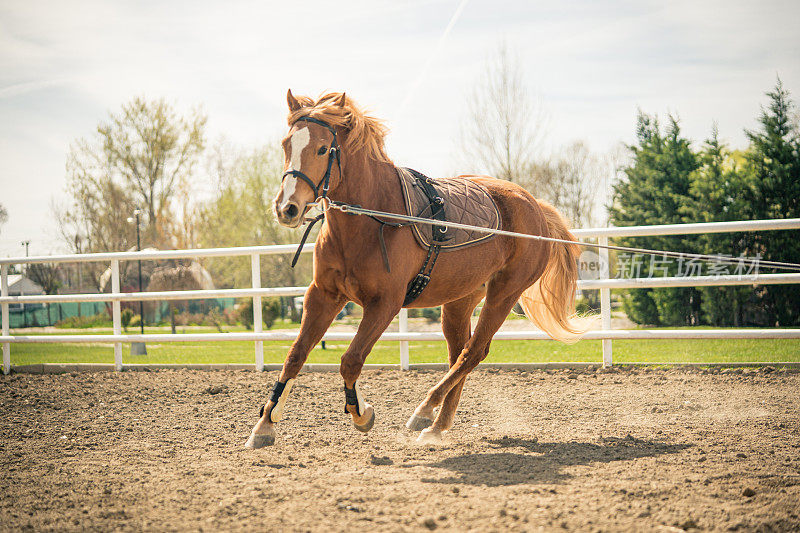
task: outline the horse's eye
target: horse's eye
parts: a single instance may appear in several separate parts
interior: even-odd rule
[[[325,146],[323,146],[319,148],[317,153],[319,154],[317,155],[323,155],[326,153],[327,149]]]

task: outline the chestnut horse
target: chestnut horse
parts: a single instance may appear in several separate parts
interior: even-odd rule
[[[588,328],[585,321],[574,314],[578,245],[496,236],[471,247],[440,254],[426,289],[408,307],[421,308],[442,306],[442,329],[448,345],[449,371],[428,393],[406,424],[409,429],[421,430],[420,441],[436,441],[451,427],[466,377],[488,354],[492,338],[518,300],[528,317],[552,338],[568,342],[577,340]],[[345,406],[358,430],[367,432],[374,423],[374,408],[366,403],[356,381],[374,344],[403,306],[408,284],[416,276],[426,256],[408,227],[384,229],[389,269],[385,266],[378,234],[379,222],[366,216],[355,216],[329,209],[316,241],[313,257],[313,280],[306,293],[300,331],[285,360],[281,375],[245,446],[258,448],[275,443],[275,423],[280,420],[291,386],[311,351],[348,300],[363,307],[363,318],[352,341],[341,358],[340,371],[345,387]],[[287,92],[289,132],[283,140],[286,173],[273,206],[280,224],[294,228],[302,224],[306,213],[320,197],[385,212],[406,213],[397,170],[384,151],[385,127],[376,119],[367,115],[343,93],[329,93],[315,101],[307,97],[297,98]],[[478,176],[462,176],[483,185],[496,203],[504,230],[576,241],[559,213],[553,207],[534,198],[528,191],[508,181]],[[473,333],[470,318],[476,306],[485,296],[485,302]]]

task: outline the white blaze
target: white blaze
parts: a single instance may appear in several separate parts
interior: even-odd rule
[[[290,149],[291,149],[289,170],[300,170],[302,159],[302,153],[305,148],[310,142],[310,133],[309,128],[305,127],[296,131],[292,136],[290,140]],[[295,193],[298,180],[295,176],[287,176],[282,185],[283,202],[280,208],[282,210],[288,206],[289,200]]]

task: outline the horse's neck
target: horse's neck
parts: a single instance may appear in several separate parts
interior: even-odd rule
[[[330,195],[333,200],[377,210],[395,212],[400,212],[403,204],[400,192],[400,187],[395,167],[390,163],[380,162],[361,157],[357,157],[343,164],[343,175],[342,180]],[[363,218],[361,217],[351,217],[347,218]]]
[[[365,208],[388,212],[404,213],[402,193],[395,168],[392,164],[370,160],[365,157],[349,159],[343,167],[343,179],[330,193],[330,198],[335,201],[361,206]],[[378,239],[377,226],[373,220],[365,216],[354,216],[331,209],[326,217],[329,235],[346,249],[357,242],[352,239],[356,238],[360,247],[365,240]]]

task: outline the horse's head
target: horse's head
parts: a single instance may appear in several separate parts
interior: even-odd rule
[[[282,143],[285,157],[284,174],[280,190],[274,201],[274,207],[279,224],[289,227],[296,227],[301,224],[310,204],[327,193],[327,189],[331,184],[332,175],[339,176],[338,161],[339,146],[336,131],[330,124],[310,116],[303,116],[294,122]],[[292,114],[303,106],[288,90],[287,97],[289,108]],[[345,96],[343,92],[337,105],[345,107]]]

